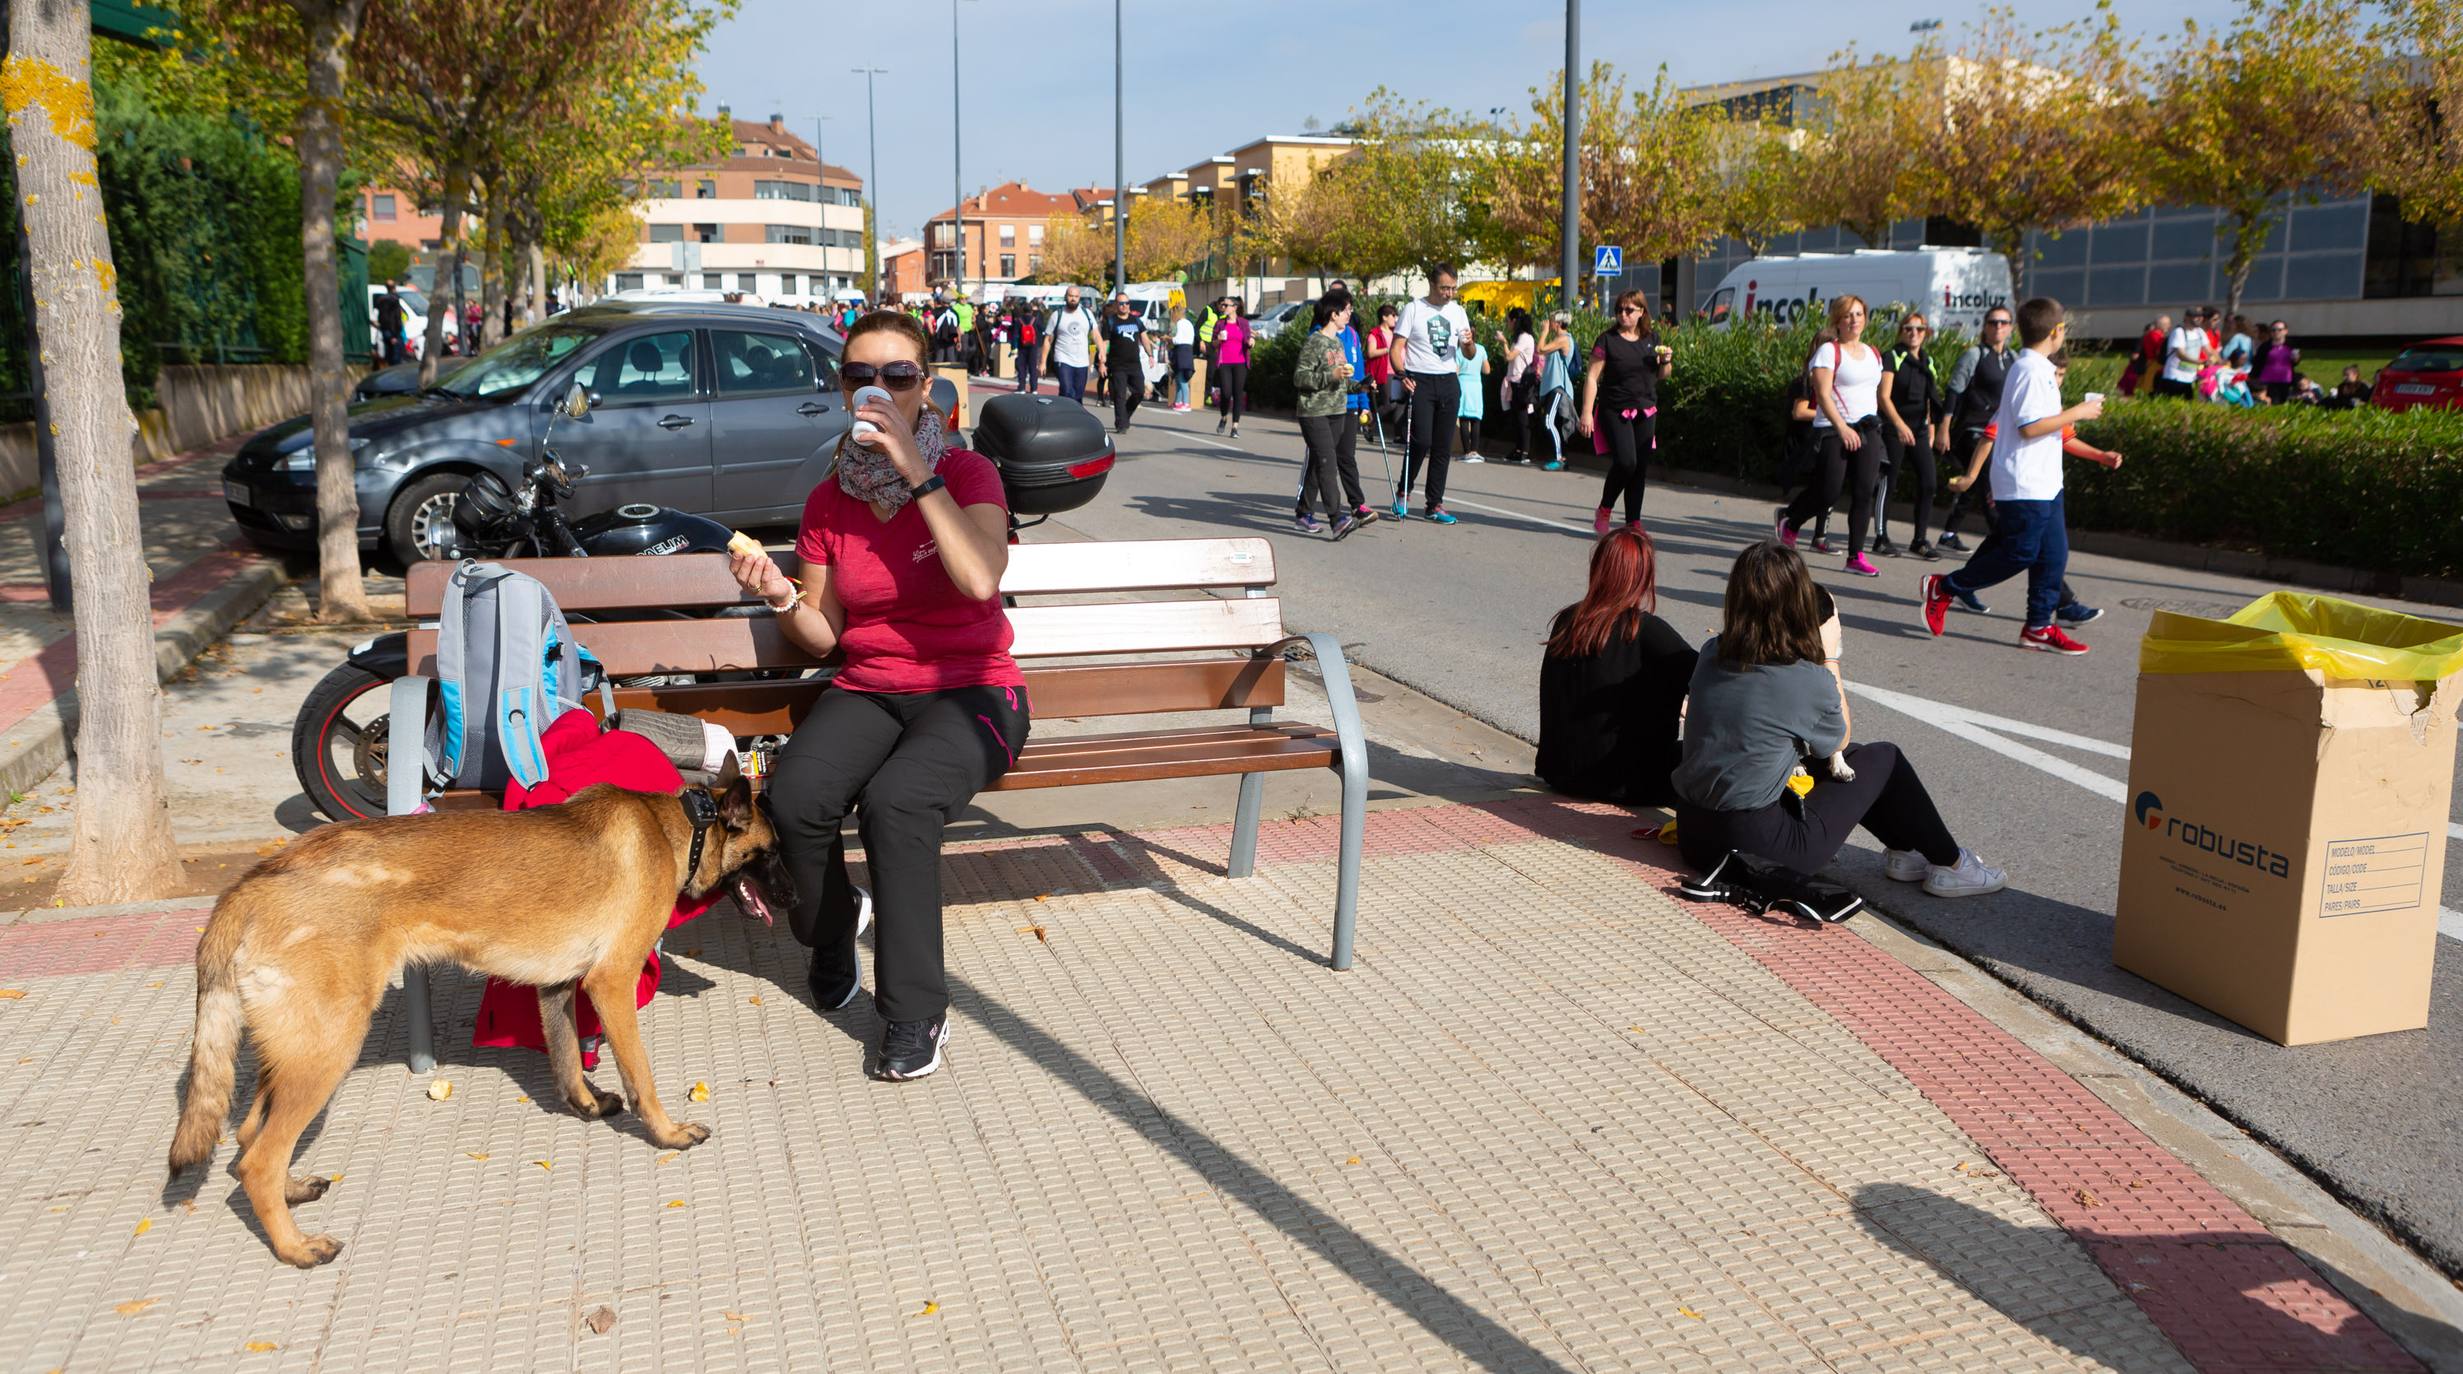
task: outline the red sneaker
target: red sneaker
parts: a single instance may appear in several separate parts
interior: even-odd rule
[[[2070,637],[2058,626],[2023,629],[2020,639],[2020,647],[2071,656],[2084,655],[2090,651],[2088,646]]]
[[[1947,615],[1952,604],[1953,598],[1942,575],[1926,574],[1919,578],[1919,589],[1923,624],[1934,637],[1944,634]]]

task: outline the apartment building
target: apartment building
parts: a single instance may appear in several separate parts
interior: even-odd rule
[[[1065,219],[1085,216],[1111,202],[1110,188],[1085,187],[1057,193],[1042,192],[1013,180],[980,192],[964,201],[965,259],[962,269],[958,256],[956,210],[943,210],[925,224],[926,277],[933,284],[955,284],[962,276],[970,294],[981,296],[985,288],[1009,284],[1040,270],[1042,249],[1051,226]]]
[[[797,305],[864,290],[862,180],[838,165],[823,166],[814,145],[790,130],[776,113],[766,121],[737,120],[722,105],[718,116],[732,128],[735,146],[729,156],[715,163],[651,174],[641,189],[642,236],[627,266],[610,276],[607,290],[693,289],[750,292],[770,301]]]

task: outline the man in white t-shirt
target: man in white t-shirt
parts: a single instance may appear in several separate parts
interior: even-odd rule
[[[2166,339],[2163,370],[2153,388],[2155,394],[2187,399],[2195,396],[2199,371],[2213,354],[2213,344],[2205,328],[2205,313],[2202,308],[2193,307],[2186,312],[2182,326],[2171,330]]]
[[[1440,264],[1429,270],[1429,294],[1404,306],[1396,331],[1404,355],[1399,372],[1409,399],[1408,449],[1403,479],[1394,496],[1392,514],[1397,520],[1407,518],[1407,502],[1416,474],[1426,472],[1426,517],[1443,526],[1458,523],[1443,507],[1447,467],[1459,408],[1459,351],[1471,332],[1467,315],[1454,298],[1458,278],[1452,266]]]
[[[1082,405],[1087,382],[1092,365],[1092,346],[1099,327],[1091,311],[1085,308],[1078,288],[1073,286],[1066,289],[1061,307],[1047,320],[1044,331],[1047,368],[1057,379],[1059,395]]]
[[[1992,534],[1961,569],[1946,576],[1926,575],[1920,582],[1924,623],[1933,636],[1942,635],[1953,598],[1971,595],[2025,571],[2028,577],[2028,605],[2020,647],[2073,656],[2089,652],[2055,623],[2068,553],[2063,500],[2063,435],[2067,426],[2101,417],[2102,399],[2093,394],[2074,407],[2063,408],[2053,355],[2066,343],[2066,318],[2060,303],[2048,297],[2026,301],[2016,314],[2022,348],[2010,368],[1996,415],[1989,473],[1994,504]]]

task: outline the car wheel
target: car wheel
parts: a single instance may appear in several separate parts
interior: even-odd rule
[[[453,521],[453,511],[468,477],[462,474],[438,473],[419,478],[400,489],[387,515],[386,536],[390,550],[406,566],[414,562],[456,558],[460,554],[461,536]]]

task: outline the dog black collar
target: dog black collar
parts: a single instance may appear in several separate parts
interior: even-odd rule
[[[688,889],[697,874],[709,830],[719,820],[717,806],[705,790],[688,785],[678,796],[688,822],[694,828],[685,875],[684,884]]]

